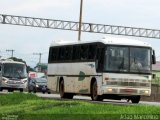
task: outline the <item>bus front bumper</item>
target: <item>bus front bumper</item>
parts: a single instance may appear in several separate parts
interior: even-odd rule
[[[12,89],[16,88],[14,89],[18,88],[17,89],[23,88],[23,89],[27,88],[27,84],[25,83],[23,84],[3,84],[2,83],[1,88],[5,88],[3,89],[7,88],[5,89],[10,88],[14,88]]]
[[[125,95],[129,95],[127,96],[132,95],[137,95],[146,96],[150,96],[151,92],[151,88],[137,88],[123,87],[109,87],[103,86],[102,88],[101,95],[104,94],[110,94]]]

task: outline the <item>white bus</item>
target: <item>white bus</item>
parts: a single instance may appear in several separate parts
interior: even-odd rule
[[[155,57],[154,52],[149,44],[136,40],[129,39],[125,38],[114,38],[104,38],[100,40],[94,41],[68,42],[62,42],[52,43],[49,50],[48,69],[48,87],[52,93],[60,93],[61,98],[67,98],[72,99],[74,95],[78,94],[85,95],[90,95],[92,99],[96,101],[100,101],[104,99],[117,99],[115,100],[127,99],[132,101],[132,103],[139,103],[140,99],[140,96],[150,96],[151,92],[152,66],[151,68],[152,63],[155,63]]]
[[[7,89],[9,93],[10,92],[13,92],[15,90],[20,90],[18,91],[23,92],[23,90],[27,88],[27,83],[28,85],[27,80],[28,80],[26,68],[26,64],[22,62],[17,62],[10,59],[2,59],[4,60],[0,60],[0,91],[5,90],[3,89]]]

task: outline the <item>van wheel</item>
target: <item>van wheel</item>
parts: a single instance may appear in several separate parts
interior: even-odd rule
[[[140,96],[133,96],[131,99],[132,103],[134,103],[138,104],[140,100]]]
[[[91,87],[91,97],[93,101],[102,101],[103,100],[103,96],[97,94],[97,90],[98,92],[97,87],[97,82],[95,80]]]

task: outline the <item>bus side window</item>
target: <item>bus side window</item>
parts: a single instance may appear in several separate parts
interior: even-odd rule
[[[80,46],[74,46],[73,49],[73,53],[72,60],[79,60],[80,58]]]
[[[53,53],[52,51],[53,55],[52,53],[53,61],[57,61],[58,53],[59,48],[53,48]]]
[[[88,58],[90,60],[95,60],[96,56],[96,53],[97,49],[96,45],[89,45]]]
[[[65,60],[65,47],[61,47],[59,50],[59,55],[58,60],[62,61]]]
[[[52,55],[53,48],[51,47],[50,46],[49,53],[48,63],[52,62],[52,58],[53,60]]]
[[[104,48],[99,48],[97,49],[96,62],[96,67],[98,72],[102,72],[103,71],[103,67],[104,55]]]
[[[81,45],[80,56],[81,60],[87,60],[88,54],[88,45]]]
[[[50,63],[54,61],[57,61],[58,49],[59,48],[50,48],[49,53],[49,57],[48,62]]]
[[[65,56],[65,60],[71,60],[72,58],[72,53],[73,49],[72,51],[72,46],[68,46],[67,48],[66,46],[65,54],[66,58]]]

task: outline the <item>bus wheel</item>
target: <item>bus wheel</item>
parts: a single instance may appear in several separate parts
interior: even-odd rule
[[[133,96],[131,99],[132,103],[139,103],[140,99],[140,96]]]
[[[8,92],[13,92],[14,90],[10,88],[9,90],[8,88]]]
[[[66,98],[66,93],[64,91],[64,80],[61,80],[59,86],[59,90],[61,98]]]
[[[71,99],[73,99],[74,94],[70,93],[67,93],[66,98]]]
[[[97,92],[97,82],[95,80],[91,87],[91,97],[93,101],[102,101],[103,100],[103,96],[98,95]]]
[[[19,92],[23,92],[23,88],[19,90],[21,91]]]

